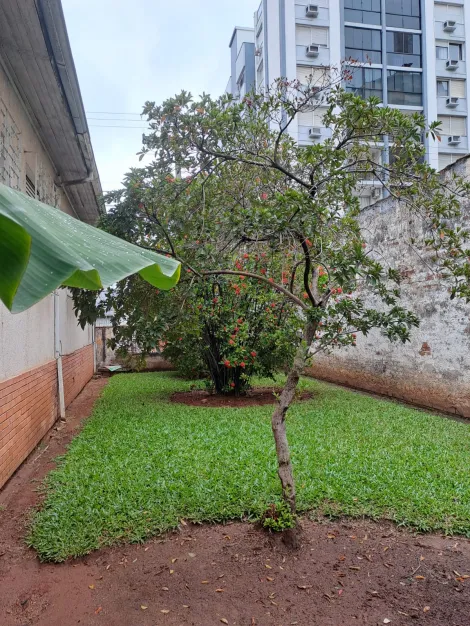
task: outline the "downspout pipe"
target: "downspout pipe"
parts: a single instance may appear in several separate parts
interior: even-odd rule
[[[64,386],[60,335],[60,296],[57,290],[54,293],[54,351],[57,368],[58,395],[59,405],[59,414],[61,418],[65,418],[65,403]]]

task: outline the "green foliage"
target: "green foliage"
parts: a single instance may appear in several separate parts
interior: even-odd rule
[[[149,101],[143,109],[152,129],[144,139],[143,153],[155,157],[150,165],[130,171],[123,188],[107,197],[114,206],[101,222],[104,229],[136,244],[183,261],[184,277],[179,288],[168,298],[157,298],[137,280],[126,280],[108,299],[115,312],[116,343],[125,349],[136,343],[144,350],[171,336],[167,349],[183,372],[194,375],[205,370],[218,391],[228,390],[233,382],[238,393],[248,381],[246,353],[241,347],[257,352],[260,372],[268,374],[291,359],[295,342],[290,327],[299,320],[314,327],[313,353],[356,344],[356,333],[366,334],[373,328],[379,328],[392,341],[407,342],[419,319],[400,305],[400,275],[397,267],[388,266],[373,245],[373,237],[362,231],[358,219],[360,208],[358,193],[364,180],[379,182],[390,196],[403,203],[416,225],[417,241],[408,241],[422,258],[449,281],[451,295],[470,299],[470,255],[468,231],[460,225],[460,200],[470,192],[470,183],[455,176],[442,180],[424,161],[423,134],[438,135],[438,124],[427,125],[423,116],[381,106],[376,98],[364,100],[347,90],[347,84],[356,68],[350,63],[335,74],[333,70],[303,86],[297,81],[278,80],[263,94],[249,94],[239,104],[227,96],[215,100],[206,94],[196,100],[186,91],[158,105]],[[263,296],[259,288],[268,278],[276,311],[284,311],[271,343],[260,337],[260,346],[237,341],[229,350],[224,332],[233,334],[234,319],[243,318],[249,338],[257,336],[255,311],[262,311]],[[296,115],[318,109],[323,115],[323,124],[330,129],[330,137],[323,142],[300,147],[288,133]],[[244,297],[231,306],[230,285],[245,285],[251,304],[247,307]],[[391,148],[389,163],[377,157],[383,150],[385,135]],[[215,308],[204,295],[212,290],[222,293]],[[268,318],[262,313],[266,336],[274,331]],[[88,308],[77,299],[81,319],[87,318]],[[229,375],[222,367],[225,361],[238,363]],[[242,277],[226,279],[237,267]],[[255,259],[269,259],[269,266],[253,263]],[[271,364],[259,356],[272,354]],[[251,262],[243,263],[245,253]],[[198,313],[195,303],[203,305]]]
[[[239,408],[199,408],[171,403],[168,397],[177,390],[189,390],[191,384],[166,373],[117,375],[110,380],[86,425],[47,480],[47,498],[34,519],[29,540],[42,559],[61,560],[121,541],[139,541],[176,527],[182,518],[196,522],[247,518],[259,520],[269,502],[279,502],[281,495],[270,423],[271,406]],[[341,515],[383,517],[425,532],[433,530],[470,536],[470,485],[468,474],[469,425],[304,378],[300,386],[314,391],[314,400],[294,403],[287,424],[297,484],[299,511],[314,509]]]
[[[264,513],[261,518],[261,523],[264,528],[276,532],[281,532],[285,530],[296,526],[296,516],[293,515],[288,505],[284,501],[276,503],[272,503]]]

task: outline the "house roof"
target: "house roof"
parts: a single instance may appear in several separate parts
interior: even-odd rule
[[[88,223],[95,223],[100,213],[98,198],[102,191],[96,164],[94,157],[84,108],[65,23],[61,0],[9,0],[0,4],[0,56],[7,71],[26,107],[33,124],[58,173],[56,184],[64,187],[79,218]]]

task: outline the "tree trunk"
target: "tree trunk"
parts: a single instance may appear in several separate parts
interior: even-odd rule
[[[316,327],[314,323],[308,322],[304,328],[303,339],[296,352],[292,366],[288,374],[286,382],[280,396],[279,403],[274,412],[271,420],[278,462],[278,474],[281,482],[283,497],[294,516],[296,511],[296,491],[288,441],[287,438],[285,420],[286,414],[295,396],[296,387],[305,367],[309,349],[315,334]],[[289,547],[297,548],[299,544],[299,529],[296,527],[285,531],[284,540]]]

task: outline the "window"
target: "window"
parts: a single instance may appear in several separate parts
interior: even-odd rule
[[[451,97],[466,98],[466,87],[465,80],[455,80],[437,80],[437,95],[443,97]]]
[[[314,27],[308,27],[297,25],[296,28],[296,45],[308,46],[312,44],[324,46],[328,46],[328,28]]]
[[[443,60],[447,60],[448,58],[448,47],[446,46],[436,46],[436,59]]]
[[[439,96],[448,97],[449,95],[449,81],[445,81],[439,80],[437,82],[437,95]]]
[[[352,76],[352,80],[346,84],[346,89],[365,99],[373,96],[378,97],[381,101],[383,96],[382,89],[382,70],[378,69],[360,68],[351,68]]]
[[[396,32],[388,31],[386,35],[387,41],[387,65],[407,67],[421,67],[421,36],[416,34],[401,32]]]
[[[388,104],[411,106],[422,106],[422,77],[421,73],[388,70],[387,75]]]
[[[25,190],[27,195],[33,198],[36,198],[36,190],[34,182],[27,174],[26,177],[26,181]]]
[[[344,20],[347,22],[352,22],[379,25],[381,24],[381,4],[380,0],[344,0]]]
[[[462,50],[462,44],[450,43],[449,44],[449,59],[454,60],[461,60],[463,59]]]
[[[466,117],[450,116],[438,116],[438,121],[442,123],[439,129],[440,134],[445,135],[452,135],[467,136],[466,121]]]
[[[239,91],[240,91],[244,84],[245,80],[245,69],[244,67],[241,71],[241,72],[237,81],[238,92]]]
[[[350,58],[363,63],[382,63],[381,42],[381,31],[369,29],[349,27],[345,27],[345,41],[346,51],[345,49],[346,58]]]
[[[420,29],[420,0],[385,0],[386,20],[386,25],[390,27],[394,27],[418,30]]]

